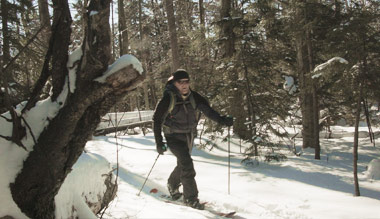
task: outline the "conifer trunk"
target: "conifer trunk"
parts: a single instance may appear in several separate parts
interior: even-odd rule
[[[296,8],[296,21],[299,25],[299,29],[296,32],[295,42],[297,54],[297,67],[299,82],[300,96],[302,119],[302,126],[303,148],[315,148],[315,158],[320,160],[319,133],[319,108],[316,83],[313,81],[310,74],[313,69],[313,54],[311,40],[310,29],[306,25],[305,21],[307,12],[305,1],[299,0],[295,6]]]
[[[220,19],[221,27],[221,34],[220,34],[223,38],[222,43],[223,41],[223,47],[222,47],[224,51],[223,53],[223,57],[231,57],[234,55],[235,51],[235,35],[233,30],[234,28],[231,14],[231,10],[232,4],[231,0],[222,0],[221,5]]]
[[[146,48],[150,46],[146,44],[148,43],[147,38],[146,30],[145,32],[142,23],[143,25],[143,11],[142,0],[139,0],[139,22],[140,42],[140,46],[141,44],[140,50],[141,55],[140,55],[143,65],[146,67],[149,54],[148,48]],[[144,99],[145,110],[149,110],[150,108],[149,97],[148,86],[147,82],[146,82],[142,84]]]
[[[172,59],[172,72],[173,72],[178,69],[181,65],[180,60],[180,55],[178,46],[178,42],[176,26],[175,19],[173,3],[173,0],[164,0],[165,2],[166,9],[167,13],[168,24],[169,30],[170,40]]]
[[[205,39],[206,38],[205,33],[205,12],[203,2],[203,0],[199,0],[199,19],[200,23],[201,35],[202,39]]]
[[[43,37],[43,41],[48,45],[51,33],[51,27],[49,10],[48,5],[48,1],[46,0],[38,0],[39,11],[40,17],[41,27],[43,27],[42,35]]]
[[[118,15],[119,33],[119,42],[120,56],[121,56],[128,53],[129,44],[127,27],[126,20],[124,5],[124,0],[118,0]]]
[[[313,112],[312,110],[313,118],[313,142],[312,146],[315,150],[315,159],[320,159],[320,153],[319,132],[319,103],[317,91],[317,81],[310,78],[311,82],[312,90],[312,106]],[[307,25],[309,26],[306,30],[306,36],[307,52],[309,69],[309,73],[313,72],[314,68],[314,58],[312,42],[312,25]]]
[[[10,37],[8,25],[8,12],[9,14],[8,4],[9,4],[7,0],[1,0],[1,7],[2,31],[2,35],[3,39],[2,40],[3,44],[2,51],[2,60],[5,66],[6,65],[7,65],[10,60]]]
[[[231,91],[230,96],[228,100],[229,104],[229,114],[234,117],[233,132],[238,134],[240,137],[244,138],[246,137],[247,129],[244,123],[246,120],[247,115],[246,111],[242,110],[242,105],[245,101],[243,100],[244,94],[240,88],[239,90],[238,78],[239,80],[239,75],[236,69],[231,69],[228,73],[228,81],[230,81]],[[222,56],[225,60],[226,63],[230,62],[234,62],[233,58],[236,52],[235,48],[235,44],[236,38],[234,31],[234,22],[231,15],[232,11],[232,0],[222,0],[221,4],[220,15],[220,32],[219,37],[221,42]]]

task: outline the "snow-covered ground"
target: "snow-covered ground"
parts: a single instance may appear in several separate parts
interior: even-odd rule
[[[84,201],[96,201],[105,190],[104,176],[119,164],[119,169],[114,171],[118,181],[118,189],[117,196],[107,209],[102,218],[222,218],[214,212],[225,213],[236,211],[234,218],[238,219],[247,218],[343,218],[380,218],[380,146],[374,147],[368,137],[359,139],[359,178],[361,197],[354,197],[353,175],[352,171],[353,127],[335,126],[332,131],[342,137],[330,139],[321,138],[322,155],[320,160],[315,160],[313,150],[301,151],[302,138],[296,138],[296,148],[300,156],[296,156],[288,150],[282,150],[288,158],[283,162],[265,162],[261,159],[242,164],[244,157],[241,153],[249,144],[243,142],[241,146],[239,139],[232,137],[231,147],[230,194],[228,194],[228,171],[227,142],[222,140],[226,136],[218,136],[212,151],[208,145],[205,149],[193,148],[193,155],[200,200],[207,202],[208,209],[212,209],[214,213],[208,210],[197,210],[176,204],[166,203],[160,196],[167,193],[166,188],[167,178],[176,164],[176,158],[168,151],[163,156],[159,156],[147,183],[139,196],[137,195],[157,156],[153,134],[143,135],[118,136],[112,135],[95,137],[86,144],[86,151],[74,166],[73,171],[69,174],[56,197],[57,217],[62,219],[70,216],[75,208],[74,216],[81,218],[96,218]],[[7,215],[17,218],[26,218],[12,200],[9,185],[14,179],[26,155],[24,150],[3,141],[0,148],[0,218]],[[151,193],[151,189],[157,189],[159,193]],[[361,127],[360,132],[368,131],[365,127]],[[376,135],[376,142],[380,142],[380,136]],[[194,142],[199,146],[199,138]]]
[[[234,218],[360,218],[380,218],[380,179],[376,177],[376,172],[368,178],[366,170],[372,160],[380,157],[380,146],[374,147],[367,138],[360,138],[359,161],[360,197],[354,197],[352,162],[353,136],[336,139],[321,139],[322,152],[320,160],[314,160],[314,154],[312,150],[304,150],[301,156],[295,156],[290,153],[286,154],[288,160],[280,162],[273,161],[269,163],[260,160],[253,165],[247,166],[240,162],[244,158],[240,153],[240,143],[239,139],[232,138],[231,147],[231,175],[230,194],[228,194],[228,170],[227,143],[218,138],[215,142],[217,146],[211,151],[194,148],[193,155],[200,200],[206,201],[211,208],[219,212],[237,212]],[[111,204],[102,218],[221,218],[206,210],[202,211],[174,204],[166,203],[160,198],[160,194],[167,194],[166,187],[167,178],[176,164],[176,158],[169,152],[159,158],[140,196],[137,195],[143,183],[157,156],[153,135],[151,133],[146,136],[110,136],[96,137],[87,143],[86,150],[103,156],[116,167],[118,150],[119,169],[118,176],[119,189],[116,198]],[[343,132],[352,131],[353,128],[333,127]],[[297,150],[301,149],[302,139],[296,139]],[[159,193],[149,193],[154,188],[158,189]],[[243,150],[247,144],[242,143]],[[379,135],[376,140],[380,142]]]

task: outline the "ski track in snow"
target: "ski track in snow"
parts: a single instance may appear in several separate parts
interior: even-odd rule
[[[357,198],[367,210],[355,210],[355,200],[351,195],[353,191],[350,168],[344,161],[349,158],[350,144],[344,140],[325,142],[331,146],[319,162],[309,158],[313,155],[305,153],[299,157],[288,155],[288,160],[280,163],[265,163],[261,161],[258,167],[247,167],[240,163],[244,157],[239,154],[238,140],[231,143],[231,194],[227,195],[227,155],[224,145],[228,143],[219,141],[213,151],[194,149],[192,156],[197,174],[196,178],[198,186],[200,200],[207,202],[212,209],[218,212],[227,212],[236,211],[235,219],[251,218],[357,218],[360,214],[360,218],[380,218],[380,214],[373,208],[374,204],[380,204],[380,189],[366,181],[362,182],[367,187],[361,188],[366,197]],[[167,178],[176,165],[176,159],[170,152],[166,152],[164,156],[160,156],[140,196],[137,195],[157,156],[153,135],[151,133],[146,136],[121,136],[116,139],[112,136],[97,137],[87,144],[86,149],[94,153],[98,153],[107,158],[116,167],[116,150],[118,150],[119,160],[118,182],[119,186],[116,199],[110,205],[105,215],[106,218],[225,218],[216,215],[206,210],[202,211],[183,206],[163,202],[158,194],[168,194],[166,187]],[[365,160],[369,160],[379,152],[377,149],[377,153],[371,152],[361,157]],[[156,195],[149,192],[155,187],[160,192]],[[361,171],[365,170],[363,163],[358,167]],[[322,161],[328,157],[330,162]],[[343,212],[344,208],[348,208],[347,212]],[[118,147],[114,145],[117,140]],[[348,150],[346,153],[342,149]],[[331,207],[327,201],[331,202]]]

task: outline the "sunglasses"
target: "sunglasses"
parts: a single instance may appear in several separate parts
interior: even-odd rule
[[[190,83],[190,80],[188,79],[184,79],[186,80],[180,80],[176,81],[181,85],[188,84]]]

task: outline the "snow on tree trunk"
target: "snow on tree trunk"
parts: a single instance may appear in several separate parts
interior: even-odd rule
[[[31,218],[55,218],[55,208],[54,199],[66,177],[81,154],[87,141],[91,137],[101,118],[107,111],[129,91],[135,88],[144,78],[140,63],[132,57],[124,56],[115,64],[110,67],[108,66],[111,55],[109,17],[110,0],[92,0],[88,6],[86,15],[87,23],[85,37],[82,47],[82,57],[71,66],[63,65],[62,60],[67,60],[68,51],[63,51],[59,49],[68,46],[69,41],[63,40],[58,47],[59,42],[53,43],[52,57],[53,65],[56,61],[60,65],[53,67],[56,71],[52,73],[53,85],[53,101],[57,100],[61,106],[55,117],[51,118],[48,125],[39,136],[31,152],[23,164],[23,168],[14,181],[10,186],[13,198],[16,203],[24,214]],[[56,36],[57,32],[70,26],[70,14],[67,1],[53,1],[54,13],[52,32],[52,37]],[[70,31],[61,31],[60,39],[70,39]],[[68,73],[68,66],[71,72]],[[62,95],[65,100],[61,100]]]

